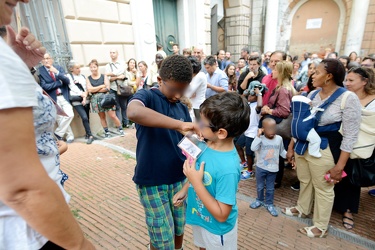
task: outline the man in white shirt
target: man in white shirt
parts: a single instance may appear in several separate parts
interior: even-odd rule
[[[116,115],[121,122],[122,120],[122,125],[125,126],[127,125],[126,117],[127,116],[122,114],[126,114],[126,110],[122,110],[121,107],[126,105],[121,105],[124,99],[120,97],[117,93],[118,84],[121,84],[123,80],[121,75],[124,75],[126,66],[125,62],[118,59],[118,51],[115,49],[111,49],[110,52],[111,62],[106,65],[105,69],[105,73],[108,78],[110,81],[110,93],[111,93],[115,94],[116,98]]]
[[[207,72],[206,74],[207,80],[207,85],[206,98],[208,98],[216,94],[223,92],[228,91],[228,78],[226,74],[221,70],[217,67],[217,63],[216,59],[212,56],[208,56],[204,61],[204,65]]]

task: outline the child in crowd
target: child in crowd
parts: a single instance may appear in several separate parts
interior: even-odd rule
[[[253,209],[259,208],[260,206],[264,205],[272,216],[279,216],[273,204],[274,196],[274,185],[278,170],[279,162],[279,155],[284,158],[286,158],[286,152],[283,145],[283,141],[281,136],[275,134],[276,130],[276,123],[274,119],[270,118],[266,118],[263,120],[262,127],[258,130],[258,134],[251,146],[251,150],[256,151],[256,160],[257,199],[249,206]],[[264,199],[264,191],[266,191],[266,196]]]
[[[241,158],[241,152],[243,156],[243,147],[247,148],[246,149],[246,162],[241,162],[241,166],[243,170],[241,176],[241,180],[245,180],[250,178],[254,176],[254,174],[252,170],[254,157],[254,153],[251,149],[251,145],[254,139],[257,135],[258,128],[260,117],[260,112],[263,105],[262,98],[262,94],[267,90],[266,86],[262,87],[261,83],[257,81],[253,81],[259,83],[259,85],[253,84],[251,82],[251,88],[243,93],[247,96],[250,108],[250,121],[249,126],[242,136],[236,141],[236,148]]]
[[[186,183],[181,191],[174,196],[174,205],[181,205],[186,197],[188,197],[187,208],[187,223],[193,226],[194,244],[201,248],[212,249],[224,249],[228,250],[237,249],[237,226],[238,210],[236,202],[236,194],[240,177],[240,168],[238,163],[239,159],[233,141],[234,137],[238,136],[244,132],[248,126],[250,109],[246,100],[236,93],[225,92],[208,98],[200,107],[201,119],[199,123],[200,134],[207,140],[208,147],[197,160],[187,159],[184,164],[184,172],[190,183]]]
[[[133,98],[129,103],[127,112],[129,118],[136,123],[138,144],[136,152],[137,162],[133,179],[136,185],[140,201],[144,208],[146,221],[150,238],[150,249],[165,249],[170,250],[182,248],[185,220],[185,207],[174,207],[172,201],[173,195],[180,191],[185,183],[186,178],[182,169],[185,158],[177,144],[183,137],[182,133],[186,133],[194,129],[187,107],[179,101],[192,79],[192,66],[188,59],[180,55],[173,55],[168,57],[163,61],[157,79],[160,88],[142,89],[135,93]]]

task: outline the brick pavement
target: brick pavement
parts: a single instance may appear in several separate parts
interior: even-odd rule
[[[146,249],[148,242],[148,237],[144,219],[143,209],[140,205],[132,179],[135,163],[135,159],[95,143],[91,145],[76,142],[68,146],[69,150],[61,157],[62,169],[69,174],[69,179],[66,183],[66,189],[72,196],[70,204],[72,212],[77,219],[88,238],[92,240],[98,249]],[[242,199],[238,199],[239,213],[239,238],[238,243],[239,249],[367,249],[331,235],[324,239],[310,239],[300,234],[296,230],[304,226],[303,222],[297,221],[281,215],[277,218],[271,217],[265,209],[252,210],[248,206],[248,202]],[[374,212],[373,200],[364,193],[360,209],[361,213],[356,218],[356,233],[374,240],[374,222],[368,211]],[[287,178],[282,188],[277,190],[275,196],[275,202],[277,206],[291,205],[295,203],[298,193],[290,190]],[[127,129],[125,137],[113,138],[105,141],[134,151],[136,146],[135,130]],[[248,180],[240,183],[239,194],[255,197],[255,181]],[[191,228],[187,225],[184,244],[185,249],[196,249],[192,241],[192,235]],[[331,223],[340,227],[341,223],[338,215],[333,214]],[[286,175],[289,177],[294,173],[288,170]]]

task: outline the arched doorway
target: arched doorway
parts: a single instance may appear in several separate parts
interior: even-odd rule
[[[334,51],[336,47],[336,42],[337,42],[340,18],[340,8],[334,0],[308,0],[297,9],[292,18],[292,26],[290,42],[290,48],[289,50],[292,55],[302,55],[305,51],[324,54],[325,48],[330,48]]]

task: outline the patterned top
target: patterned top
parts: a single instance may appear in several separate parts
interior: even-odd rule
[[[0,38],[0,49],[2,52],[0,59],[0,87],[2,90],[0,93],[0,109],[7,109],[23,107],[33,107],[33,112],[35,137],[38,155],[41,163],[49,176],[59,187],[67,202],[70,198],[61,185],[62,175],[59,169],[59,155],[53,134],[56,114],[56,110],[51,100],[46,96],[42,94],[42,89],[35,81],[28,68],[22,61],[4,41]],[[40,249],[48,240],[29,226],[26,221],[11,208],[0,201],[0,249]],[[25,160],[25,167],[29,166],[26,158]],[[16,69],[13,65],[17,65]]]
[[[323,126],[331,124],[342,121],[343,139],[341,143],[340,150],[347,152],[351,152],[355,143],[356,143],[360,125],[361,117],[361,110],[362,108],[358,98],[353,92],[347,97],[345,106],[343,110],[341,110],[341,105],[343,94],[339,96],[336,100],[331,103],[323,113],[320,120],[318,124],[319,126]],[[330,97],[322,100],[318,93],[312,101],[312,106],[317,107]],[[309,98],[310,96],[316,91],[313,91],[309,94]]]

